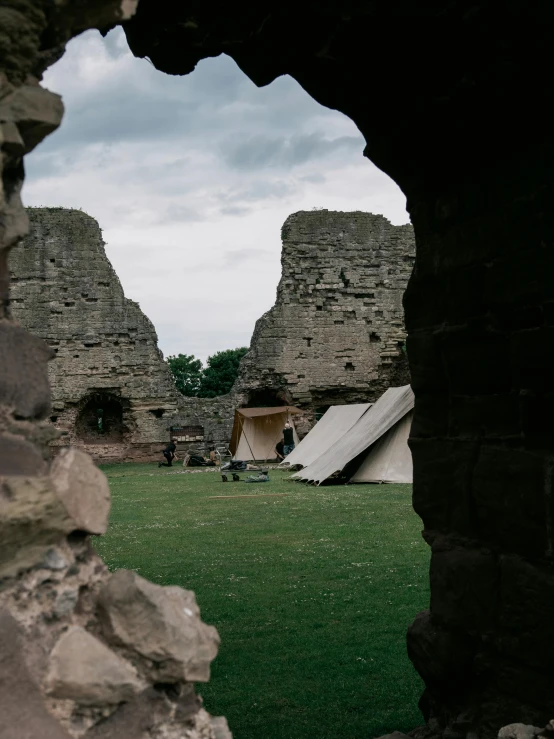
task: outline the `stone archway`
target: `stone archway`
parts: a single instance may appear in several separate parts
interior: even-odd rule
[[[549,5],[533,0],[525,5],[459,2],[327,3],[322,6],[260,2],[255,5],[141,0],[136,16],[125,25],[132,51],[169,74],[188,74],[201,58],[227,52],[256,84],[264,86],[280,74],[291,74],[315,99],[352,117],[367,140],[366,155],[399,184],[407,197],[416,238],[416,265],[405,299],[409,362],[416,401],[411,440],[414,463],[414,503],[432,550],[430,610],[417,618],[410,632],[410,653],[426,684],[424,708],[432,733],[450,738],[493,737],[502,724],[519,720],[543,726],[554,714],[554,680],[552,668],[554,570],[553,499],[554,437],[551,430],[554,299],[553,143],[550,128],[551,46]],[[10,321],[6,253],[27,230],[20,198],[23,170],[22,157],[61,123],[62,107],[58,98],[37,85],[42,71],[63,53],[65,41],[88,27],[108,28],[132,15],[136,5],[132,0],[52,3],[23,1],[3,10],[1,29],[8,29],[9,42],[1,46],[2,198],[0,202],[0,281],[2,361],[2,460],[11,473],[42,479],[46,470],[40,449],[41,423],[50,413],[46,366],[48,350]],[[52,738],[65,735],[45,710],[37,688],[22,695]],[[14,482],[10,500],[18,500]]]
[[[121,399],[112,394],[104,392],[92,392],[82,399],[75,423],[75,433],[77,440],[88,444],[101,443],[112,444],[123,443],[127,431],[124,421],[124,411]]]

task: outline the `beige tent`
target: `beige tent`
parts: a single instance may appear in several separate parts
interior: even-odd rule
[[[407,435],[406,426],[409,420],[397,426],[412,410],[414,405],[414,395],[409,385],[398,388],[389,388],[370,409],[366,411],[342,438],[330,449],[293,477],[314,482],[319,484],[337,472],[342,472],[349,465],[346,472],[350,474],[349,481],[370,481],[366,476],[371,477],[371,481],[379,481],[402,482],[411,481],[411,455],[407,446]],[[360,473],[360,479],[353,479],[369,456],[367,473]],[[376,448],[377,440],[382,440],[380,453]],[[387,439],[382,438],[391,431],[395,432]],[[355,470],[349,471],[353,465]]]
[[[295,449],[286,457],[281,466],[301,465],[305,467],[309,465],[335,445],[352,427],[371,406],[370,403],[356,404],[331,406]]]
[[[411,452],[408,445],[408,439],[412,421],[413,411],[410,411],[376,442],[372,446],[360,465],[350,479],[349,483],[376,482],[405,483],[413,483],[413,469]]]
[[[235,410],[235,417],[230,446],[230,450],[235,458],[244,461],[263,461],[276,458],[275,446],[282,439],[284,426],[287,421],[292,425],[295,444],[300,443],[293,422],[293,416],[301,413],[300,409],[290,406],[281,406],[266,408],[239,408]]]

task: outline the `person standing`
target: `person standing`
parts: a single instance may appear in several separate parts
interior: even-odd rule
[[[176,447],[175,440],[171,438],[170,442],[162,452],[166,460],[166,463],[159,462],[158,467],[164,466],[171,467],[174,459],[177,459],[176,451]]]
[[[283,439],[284,445],[283,452],[285,457],[294,450],[295,446],[294,440],[293,429],[290,423],[287,421],[283,430]]]

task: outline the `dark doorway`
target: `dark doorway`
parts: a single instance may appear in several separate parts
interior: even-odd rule
[[[272,389],[262,388],[260,389],[249,391],[247,407],[256,408],[285,406],[291,404],[290,398],[288,398],[286,392],[279,391]]]
[[[77,417],[75,428],[77,437],[84,441],[91,443],[122,442],[126,429],[123,422],[123,408],[121,400],[115,396],[108,393],[94,393],[87,397]]]

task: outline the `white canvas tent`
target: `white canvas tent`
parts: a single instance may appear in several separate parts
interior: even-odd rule
[[[371,448],[359,466],[349,480],[350,483],[374,482],[411,483],[413,479],[413,470],[411,452],[407,444],[412,421],[413,411],[410,411],[376,442]]]
[[[372,405],[367,403],[365,404],[356,404],[331,406],[311,430],[285,459],[280,466],[301,465],[305,468],[334,446]]]
[[[414,395],[409,385],[398,388],[389,388],[370,409],[365,412],[334,446],[292,477],[314,482],[319,484],[335,473],[343,471],[349,463],[357,462],[356,470],[349,479],[353,482],[385,481],[394,482],[411,482],[411,455],[406,443],[409,430],[406,425],[411,422],[411,417],[399,424],[412,411],[414,404]],[[365,472],[360,472],[367,459],[367,468]],[[375,443],[381,440],[380,451]],[[361,475],[355,480],[358,471]]]
[[[244,461],[263,461],[276,458],[275,446],[283,436],[283,428],[287,421],[291,423],[295,444],[298,444],[298,438],[292,417],[302,412],[293,406],[282,406],[266,408],[239,408],[235,410],[235,417],[230,446],[230,450],[235,458]]]

